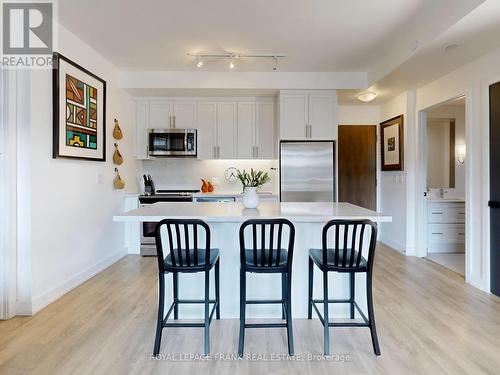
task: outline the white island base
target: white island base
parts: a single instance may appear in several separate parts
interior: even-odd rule
[[[369,219],[376,222],[391,221],[391,217],[347,203],[262,203],[256,210],[247,210],[239,203],[169,203],[163,202],[136,209],[114,217],[114,221],[159,221],[164,218],[195,218],[204,220],[209,224],[212,238],[212,246],[220,249],[220,296],[221,318],[239,318],[239,271],[240,267],[239,228],[242,222],[251,218],[288,218],[294,225],[296,230],[292,273],[292,314],[294,318],[306,318],[308,303],[308,256],[310,248],[321,248],[321,235],[324,224],[330,219]],[[281,275],[257,274],[247,273],[247,299],[279,299],[281,295]],[[202,299],[204,292],[204,274],[179,274],[179,297],[183,299]],[[331,272],[329,276],[329,292],[331,299],[344,299],[349,297],[349,276]],[[281,305],[247,305],[247,318],[281,318]],[[192,318],[201,319],[203,315],[203,305],[179,305],[179,318]],[[357,274],[356,279],[356,300],[361,309],[366,312],[365,274]],[[330,316],[345,318],[349,317],[349,305],[336,304],[330,308]],[[322,285],[321,274],[315,265],[314,298],[322,298]],[[166,276],[166,305],[172,302],[172,277]],[[214,293],[214,274],[211,270],[210,289],[213,297]]]

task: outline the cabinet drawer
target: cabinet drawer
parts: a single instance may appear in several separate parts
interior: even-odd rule
[[[465,247],[465,225],[461,224],[429,224],[428,227],[427,239],[428,249],[429,252],[444,252],[463,251]]]
[[[444,203],[430,203],[428,206],[428,210],[427,214],[429,223],[465,223],[465,203]]]

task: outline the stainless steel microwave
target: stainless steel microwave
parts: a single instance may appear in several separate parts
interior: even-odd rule
[[[148,156],[165,157],[197,157],[197,129],[148,129]]]

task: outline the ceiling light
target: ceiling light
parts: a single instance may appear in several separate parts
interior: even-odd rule
[[[369,102],[373,100],[377,97],[377,94],[375,92],[371,91],[366,91],[361,93],[357,95],[358,100],[359,100],[363,102]]]
[[[205,61],[216,60],[221,59],[221,58],[230,60],[228,65],[231,70],[235,68],[235,59],[273,59],[272,67],[272,71],[276,71],[278,66],[278,59],[287,57],[285,54],[277,53],[268,54],[264,53],[254,54],[245,54],[230,52],[200,52],[198,53],[188,53],[187,56],[192,56],[196,58],[196,67],[201,68],[204,64]]]

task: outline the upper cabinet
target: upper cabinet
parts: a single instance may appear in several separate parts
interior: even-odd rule
[[[337,99],[335,91],[318,90],[316,91],[282,91],[279,98],[280,108],[280,140],[333,140],[335,135],[336,119]]]
[[[216,152],[215,158],[219,159],[234,159],[237,155],[237,103],[233,102],[219,102],[217,105],[217,123]]]
[[[167,129],[171,128],[186,129],[197,129],[197,159],[271,159],[276,157],[276,124],[275,101],[271,98],[231,98],[232,100],[212,98],[208,99],[173,98],[157,99],[136,99],[136,122],[137,126],[136,141],[136,158],[141,159],[148,159],[148,129]]]

